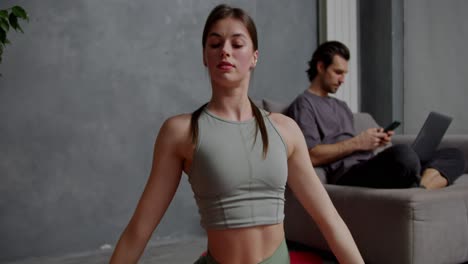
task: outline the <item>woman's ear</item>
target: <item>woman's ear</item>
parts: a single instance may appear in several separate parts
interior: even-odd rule
[[[251,68],[255,68],[258,60],[258,50],[256,50],[253,55],[253,61],[251,67]]]

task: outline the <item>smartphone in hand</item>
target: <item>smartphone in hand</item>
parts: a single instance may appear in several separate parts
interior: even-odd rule
[[[396,129],[401,123],[398,121],[393,121],[393,122],[386,127],[385,126],[384,132],[387,133],[388,131],[392,131]]]

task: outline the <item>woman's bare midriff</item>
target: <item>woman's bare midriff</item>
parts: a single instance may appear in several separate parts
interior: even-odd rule
[[[220,263],[225,264],[237,264],[241,263],[246,264],[257,264],[271,256],[280,245],[284,238],[284,234],[283,223],[277,224],[256,226],[244,228],[238,228],[219,230],[207,230],[208,240],[208,249],[212,257]]]

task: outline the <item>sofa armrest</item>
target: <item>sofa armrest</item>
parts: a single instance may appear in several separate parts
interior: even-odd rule
[[[445,135],[439,147],[440,148],[458,148],[464,153],[465,163],[466,164],[464,172],[468,174],[468,135]],[[416,135],[395,135],[392,140],[392,144],[412,144],[412,143],[416,137]]]
[[[403,256],[410,260],[409,263],[442,263],[450,260],[454,263],[460,263],[465,257],[468,233],[467,226],[467,214],[466,202],[468,198],[466,186],[453,186],[437,191],[428,191],[417,188],[403,189],[377,189],[330,185],[325,185],[326,189],[332,198],[333,202],[359,242],[360,248],[364,248],[369,251],[366,257],[370,263],[384,263],[380,256],[386,256],[390,259],[391,252],[397,252],[402,255],[386,263],[405,263]],[[434,244],[452,245],[455,240],[458,247],[451,246],[449,250],[441,250],[438,257],[422,253],[435,250]],[[380,243],[376,238],[385,237],[385,243]],[[381,232],[382,228],[386,230],[384,236]],[[451,228],[447,226],[457,227],[459,228]]]
[[[458,186],[454,185],[437,191],[428,191],[420,188],[398,189],[378,189],[324,184],[326,189],[339,213],[347,225],[367,262],[387,264],[400,263],[408,264],[413,263],[460,263],[466,260],[466,249],[468,245],[468,221],[466,204],[468,200],[468,186]],[[285,229],[287,239],[296,242],[321,250],[330,250],[326,242],[318,228],[289,190],[286,197],[285,214]],[[438,252],[437,256],[427,253],[435,250]],[[442,243],[451,246],[439,248]],[[467,174],[462,178],[468,178]]]

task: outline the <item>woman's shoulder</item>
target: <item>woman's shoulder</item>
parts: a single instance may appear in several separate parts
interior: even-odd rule
[[[299,136],[303,135],[299,127],[295,121],[291,118],[283,114],[279,113],[270,113],[269,117],[275,126],[279,131],[282,137],[288,141],[292,140],[298,136]]]
[[[296,127],[298,127],[296,122],[291,118],[283,114],[279,113],[275,113],[271,112],[269,115],[269,117],[272,121],[278,128],[289,129],[296,129]]]
[[[300,139],[304,137],[299,127],[295,121],[291,118],[283,114],[279,113],[270,113],[269,117],[272,122],[277,129],[287,146],[288,154],[288,158],[294,150]]]
[[[189,128],[192,114],[184,113],[185,114],[180,114],[172,116],[166,119],[163,124],[163,127],[165,127],[169,129],[175,129],[179,130],[185,128]]]
[[[170,117],[165,120],[160,128],[159,133],[161,135],[166,139],[170,139],[175,140],[179,142],[185,142],[191,135],[190,130],[191,114],[179,114]]]

